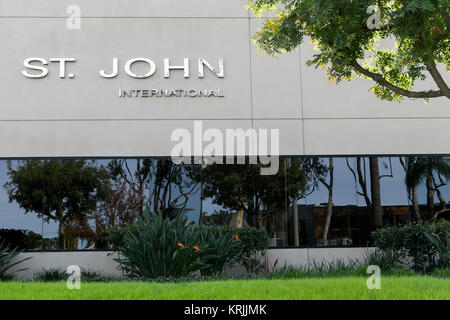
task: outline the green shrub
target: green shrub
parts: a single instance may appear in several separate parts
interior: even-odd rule
[[[231,239],[237,235],[239,240],[242,244],[243,248],[242,252],[237,262],[245,267],[248,273],[257,273],[264,270],[264,264],[263,262],[269,239],[265,229],[259,229],[251,227],[235,228],[230,226],[216,225],[209,226],[201,226],[206,229],[209,234],[216,236],[222,234]]]
[[[432,276],[433,276],[441,278],[450,279],[450,268],[438,268],[433,271]]]
[[[356,260],[350,260],[346,262],[340,258],[332,261],[313,262],[310,266],[284,266],[272,272],[266,276],[271,279],[288,279],[311,278],[342,277],[359,276],[366,276],[366,266],[360,263]]]
[[[137,223],[133,226],[124,227],[123,244],[118,246],[119,253],[125,257],[114,259],[119,263],[126,274],[132,277],[142,278],[173,277],[187,276],[191,272],[196,271],[205,266],[200,262],[198,251],[194,248],[200,246],[200,233],[195,231],[193,227],[187,225],[187,221],[181,213],[172,221],[168,218],[163,218],[162,213],[154,214],[147,210],[144,219],[137,214]]]
[[[107,282],[120,281],[124,280],[123,278],[111,275],[105,274],[104,273],[89,269],[89,270],[82,269],[81,272],[81,280],[87,282]]]
[[[50,268],[48,269],[42,269],[41,271],[34,273],[33,277],[33,281],[46,282],[55,282],[66,281],[68,277],[68,276],[65,271],[59,268]]]
[[[410,258],[411,260],[411,266],[415,271],[424,273],[429,271],[436,267],[438,262],[436,258],[439,252],[437,248],[427,235],[432,234],[438,237],[444,237],[445,233],[450,231],[450,222],[446,220],[442,220],[432,223],[428,222],[416,223],[410,223],[399,227],[395,226],[388,226],[377,230],[371,233],[376,247],[390,256],[395,260],[397,264],[407,265]]]
[[[16,258],[21,252],[16,249],[10,250],[8,246],[4,246],[3,244],[0,244],[0,280],[7,280],[11,279],[14,273],[21,271],[26,270],[26,268],[20,269],[14,272],[10,272],[11,268],[27,260],[31,259],[31,257],[20,260],[16,260]]]
[[[242,256],[243,247],[242,243],[232,236],[224,232],[219,231],[218,233],[214,234],[210,233],[206,228],[202,227],[195,228],[200,231],[201,236],[200,247],[201,245],[200,260],[207,265],[205,268],[201,269],[201,274],[206,276],[222,274],[226,268],[231,268],[238,260]]]
[[[446,230],[445,229],[443,237],[442,235],[438,235],[427,232],[426,235],[427,237],[430,241],[436,248],[438,252],[439,258],[439,265],[444,268],[450,268],[450,232]]]
[[[417,274],[408,268],[405,268],[405,266],[399,262],[398,258],[396,257],[390,252],[383,251],[378,248],[372,252],[366,255],[364,263],[364,269],[371,265],[375,265],[379,267],[383,275],[398,276],[409,276]]]
[[[206,228],[193,226],[188,222],[182,210],[172,221],[169,217],[164,218],[161,213],[154,214],[148,211],[143,219],[138,215],[136,223],[113,231],[113,237],[118,241],[113,245],[124,258],[115,259],[121,266],[126,275],[139,278],[159,278],[184,277],[195,271],[199,271],[205,275],[211,275],[223,272],[225,268],[232,266],[241,255],[243,248],[242,243],[226,232],[211,233]]]
[[[393,267],[384,268],[379,264],[385,257],[378,254],[370,254],[363,263],[356,259],[351,259],[345,260],[341,259],[337,259],[330,261],[323,261],[319,262],[315,261],[308,266],[285,266],[263,275],[264,278],[275,279],[288,279],[311,278],[326,278],[349,277],[368,277],[367,270],[369,265],[378,265],[380,268],[383,276],[413,276],[417,274],[412,271],[402,268],[393,266]],[[384,260],[386,263],[388,260]]]
[[[251,227],[237,228],[221,225],[201,225],[194,228],[201,229],[203,233],[208,234],[203,236],[203,241],[207,243],[207,239],[214,239],[219,242],[221,237],[230,241],[237,235],[242,247],[242,249],[236,263],[238,263],[245,267],[248,273],[257,273],[264,270],[264,264],[263,262],[268,243],[268,236],[265,229],[259,229]],[[133,233],[137,233],[137,224],[129,224],[124,227],[117,227],[108,229],[108,239],[114,251],[118,251],[124,245],[125,233],[125,229]],[[215,246],[225,248],[227,252],[222,251],[221,257],[226,257],[230,256],[234,249],[221,246],[217,243]],[[219,268],[206,268],[201,272],[204,274],[217,273]],[[224,260],[231,260],[224,264],[217,264],[217,266],[222,265],[226,268],[233,262],[232,258]],[[210,242],[207,247],[214,247]],[[206,263],[211,264],[211,260]]]
[[[66,271],[60,268],[51,268],[47,269],[43,269],[40,271],[35,273],[33,277],[33,281],[44,282],[58,282],[67,281],[69,276]],[[119,281],[123,279],[114,276],[106,275],[102,273],[92,270],[87,270],[81,269],[81,281],[88,282],[104,282]]]
[[[126,230],[130,231],[137,232],[138,229],[136,223],[128,223],[123,226],[119,226],[111,227],[107,229],[107,242],[109,242],[110,246],[113,251],[119,251],[119,248],[123,246],[124,245],[125,233]]]
[[[384,251],[377,248],[372,252],[368,253],[365,258],[365,263],[367,266],[371,265],[375,265],[379,267],[383,273],[391,270],[398,269],[402,268],[402,266],[399,262],[397,257],[393,255],[392,251]]]

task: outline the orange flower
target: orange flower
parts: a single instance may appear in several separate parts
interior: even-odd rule
[[[192,247],[197,251],[199,251],[200,250],[198,246],[197,247],[196,245]]]
[[[184,248],[184,245],[180,242],[178,242],[177,245],[178,247],[183,248]]]
[[[239,236],[238,235],[234,235],[236,236],[234,237],[236,241],[239,241]]]
[[[185,223],[185,227],[188,227],[191,223],[192,222],[188,221]]]

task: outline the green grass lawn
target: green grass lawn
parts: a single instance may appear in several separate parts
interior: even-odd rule
[[[270,299],[418,299],[450,299],[450,280],[423,276],[416,276],[412,277],[382,277],[380,290],[369,290],[366,286],[366,278],[333,278],[311,279],[265,280],[239,280],[179,283],[122,282],[100,283],[82,283],[81,290],[68,290],[64,282],[52,283],[24,282],[0,282],[0,299],[120,299],[208,299],[229,299],[244,300],[259,299],[263,300]]]

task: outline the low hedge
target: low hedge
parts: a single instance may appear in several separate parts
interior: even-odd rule
[[[429,272],[439,265],[439,261],[437,258],[439,254],[438,248],[433,243],[427,235],[433,235],[440,238],[446,238],[446,232],[450,232],[450,221],[446,220],[441,220],[434,222],[409,223],[401,226],[387,226],[379,229],[373,232],[372,236],[375,246],[384,252],[393,256],[398,263],[403,263],[411,258],[411,267],[418,272]]]

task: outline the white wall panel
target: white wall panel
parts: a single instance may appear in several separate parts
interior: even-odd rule
[[[246,1],[242,0],[230,0],[226,1],[220,0],[79,0],[75,1],[71,0],[0,0],[0,16],[7,17],[14,16],[25,17],[65,17],[66,13],[67,7],[71,5],[78,5],[82,10],[83,17],[242,17],[247,17],[248,13],[245,7]]]
[[[271,130],[275,129],[279,130],[280,143],[279,144],[279,151],[281,155],[299,155],[304,154],[303,145],[303,125],[301,120],[276,120],[273,119],[269,120],[254,120],[254,128],[258,130],[260,129],[264,129],[268,130],[268,135],[270,140],[270,134]]]
[[[450,153],[450,145],[448,141],[450,134],[450,118],[440,119],[332,119],[304,120],[305,132],[305,154],[318,155],[350,155],[379,154],[383,155],[410,154],[441,154]]]
[[[118,257],[117,254],[111,251],[74,251],[70,252],[24,252],[19,254],[16,261],[19,261],[23,259],[29,259],[14,267],[9,271],[14,272],[14,275],[26,281],[31,281],[36,275],[44,270],[56,269],[64,271],[71,265],[77,265],[84,271],[95,271],[105,275],[116,276],[118,277],[122,275],[119,264],[114,259]]]
[[[108,19],[100,18],[87,20],[80,31],[69,31],[64,27],[65,19],[0,19],[0,40],[6,44],[0,52],[1,86],[5,92],[0,119],[220,119],[224,118],[239,119],[250,119],[251,115],[248,22],[244,20],[220,19]],[[184,97],[122,98],[118,96],[119,89],[222,89],[225,98]],[[76,57],[76,62],[67,64],[67,72],[74,73],[76,78],[59,79],[59,64],[52,63],[48,66],[50,73],[46,78],[32,79],[22,76],[23,60],[29,57],[40,57],[47,60],[53,57]],[[146,79],[134,79],[124,73],[125,61],[138,57],[148,58],[156,63],[156,74]],[[219,59],[223,57],[225,66],[225,78],[220,79],[206,68],[204,79],[198,79],[198,58],[204,58],[217,68]],[[190,58],[190,79],[183,78],[183,71],[172,70],[169,79],[164,78],[163,68],[164,58],[169,58],[172,65],[183,64],[183,58]],[[99,75],[99,70],[112,71],[112,60],[116,56],[119,60],[119,76],[107,80]],[[145,73],[144,65],[133,65],[133,71]]]
[[[194,156],[194,121],[186,120],[162,120],[158,121],[140,120],[113,120],[109,121],[95,120],[72,120],[68,121],[0,121],[0,157],[18,158],[35,157],[117,157],[170,156],[172,148],[178,143],[170,141],[172,132],[177,129],[188,129],[192,134],[192,152]],[[211,120],[203,122],[203,132],[210,128],[216,128],[226,135],[226,129],[241,129],[246,130],[252,128],[251,120]],[[206,141],[203,146],[207,145]]]
[[[301,47],[303,102],[303,114],[305,118],[311,118],[318,119],[323,118],[327,119],[332,118],[344,119],[353,118],[414,118],[431,117],[450,117],[450,102],[448,98],[443,97],[434,99],[430,99],[427,105],[423,99],[413,99],[405,98],[401,103],[384,101],[378,100],[376,96],[370,90],[375,82],[358,78],[352,81],[343,81],[337,85],[333,83],[329,83],[325,70],[306,66],[306,62],[318,51],[313,51],[313,45],[306,41]],[[420,90],[426,90],[435,89],[436,86],[432,80],[427,80],[426,83],[420,84]],[[444,70],[442,73],[450,83],[450,78]]]
[[[252,82],[253,117],[259,119],[298,119],[302,117],[301,102],[301,82],[299,50],[283,55],[273,57],[266,54],[262,55],[258,52],[256,46],[251,43]],[[255,34],[257,30],[262,24],[262,20],[251,20],[251,35]]]

